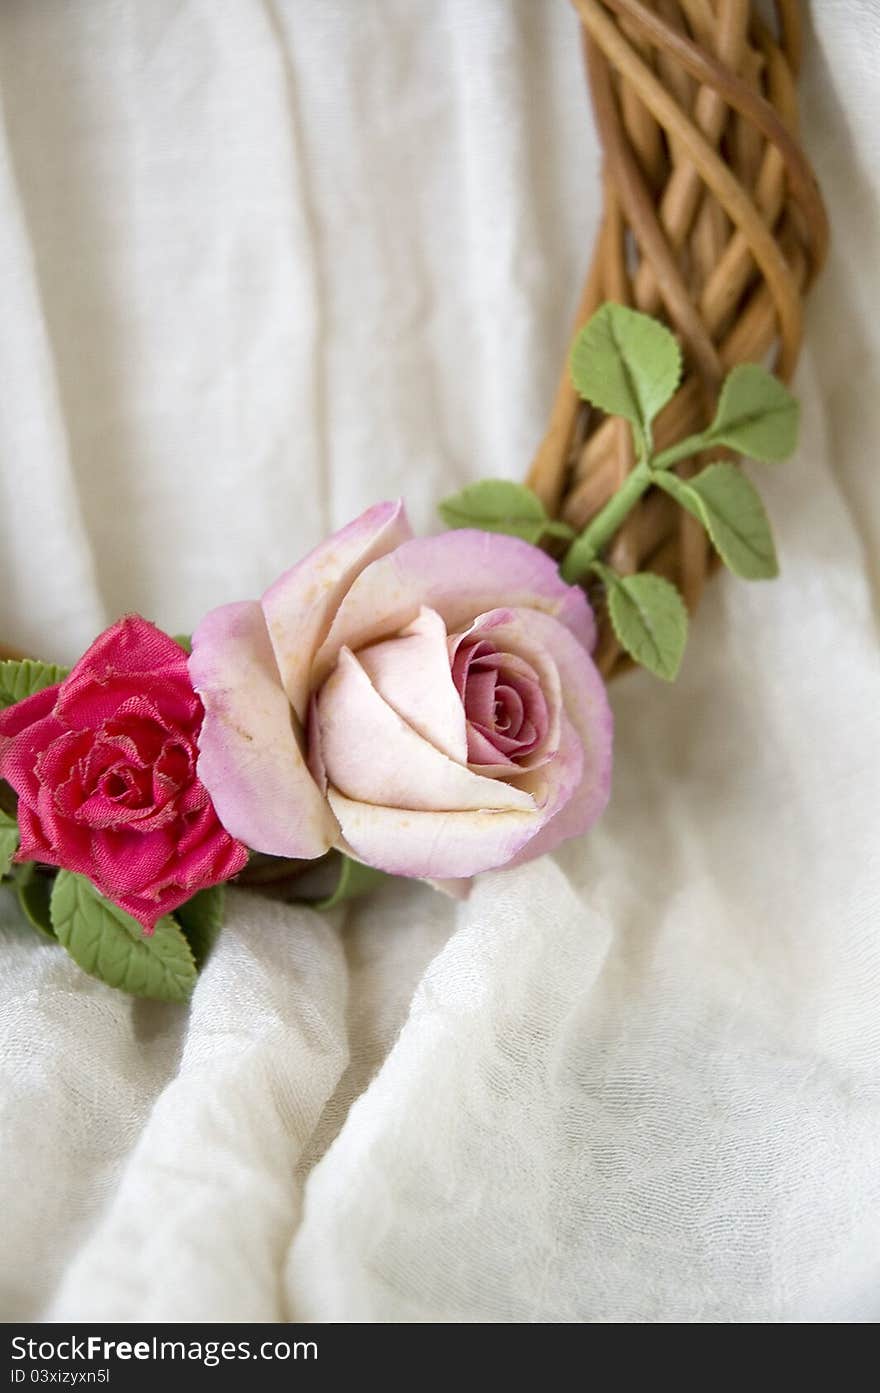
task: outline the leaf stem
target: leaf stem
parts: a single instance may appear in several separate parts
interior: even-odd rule
[[[562,566],[562,577],[570,583],[579,579],[589,571],[593,562],[618,529],[636,503],[652,482],[652,469],[643,457],[632,471],[621,486],[581,533],[567,555]]]
[[[590,565],[590,569],[605,585],[607,590],[610,590],[614,584],[618,583],[620,578],[615,570],[598,560],[594,560]]]
[[[656,455],[651,462],[651,468],[655,471],[666,470],[681,460],[697,453],[707,448],[710,443],[710,432],[704,432],[691,435]]]

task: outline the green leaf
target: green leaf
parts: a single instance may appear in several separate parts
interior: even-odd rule
[[[197,967],[201,969],[212,949],[222,926],[224,916],[225,894],[223,885],[217,885],[200,891],[194,896],[175,910],[174,917],[179,921],[193,954]]]
[[[324,911],[329,910],[346,901],[369,893],[383,881],[389,878],[385,873],[341,854],[340,858],[341,862],[339,880],[330,896],[313,904],[313,908]]]
[[[37,872],[33,863],[28,863],[21,867],[16,879],[16,892],[20,907],[26,919],[39,934],[53,943],[57,943],[51,920],[50,901],[53,882],[49,876]]]
[[[177,634],[173,636],[174,641],[188,654],[191,654],[192,648],[191,638],[189,635],[181,634]]]
[[[50,901],[52,923],[59,941],[83,970],[110,985],[133,995],[171,1001],[185,1001],[191,993],[197,974],[193,955],[180,927],[169,915],[159,920],[152,935],[144,934],[142,927],[124,911],[104,898],[85,877],[61,870],[56,878]]]
[[[732,462],[718,462],[710,465],[697,476],[686,481],[671,474],[658,474],[656,482],[704,524],[714,545],[728,568],[739,577],[752,580],[771,579],[780,574],[770,523],[759,495],[747,477]]]
[[[639,444],[646,450],[650,445],[652,420],[674,394],[681,377],[681,353],[673,334],[657,320],[617,304],[606,303],[593,316],[576,338],[570,357],[572,381],[580,396],[607,413],[625,418],[636,430]]]
[[[648,572],[622,577],[600,563],[594,563],[593,568],[607,584],[609,613],[614,631],[619,641],[630,655],[656,675],[668,681],[674,680],[678,672],[686,643],[688,627],[687,610],[676,588],[663,578]]]
[[[574,533],[566,524],[549,518],[542,502],[529,488],[512,481],[497,479],[485,479],[477,482],[442,501],[438,507],[441,515],[448,528],[472,528],[516,536],[536,545],[545,534],[569,539]]]
[[[799,418],[799,403],[779,379],[756,364],[743,364],[734,368],[725,380],[714,420],[705,437],[708,444],[724,444],[760,462],[775,462],[787,458],[794,450],[797,443]]]
[[[8,707],[45,688],[60,682],[68,675],[69,669],[56,665],[25,659],[20,661],[8,660],[0,662],[0,708]]]
[[[8,874],[19,842],[19,832],[17,820],[0,809],[0,878]]]

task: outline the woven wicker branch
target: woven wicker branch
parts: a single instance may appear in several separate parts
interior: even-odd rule
[[[595,118],[604,154],[604,211],[593,260],[576,317],[575,332],[605,299],[664,318],[680,339],[686,365],[681,387],[655,425],[656,444],[660,449],[709,425],[723,375],[738,362],[767,360],[785,381],[794,371],[802,339],[802,301],[827,256],[828,222],[820,192],[797,137],[796,77],[802,48],[799,0],[776,0],[774,33],[751,0],[572,0],[579,16]],[[578,400],[570,382],[566,361],[547,431],[527,478],[551,512],[580,529],[597,513],[634,465],[628,429]],[[656,490],[649,491],[617,534],[607,553],[620,573],[651,569],[675,582],[693,611],[714,563],[702,526]],[[630,666],[610,630],[598,595],[600,667],[609,678]],[[686,462],[681,473],[693,472],[696,462]]]

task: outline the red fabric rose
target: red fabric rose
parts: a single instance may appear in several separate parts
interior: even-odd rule
[[[228,879],[244,867],[248,852],[221,826],[207,790],[196,775],[197,744],[205,710],[188,677],[186,653],[175,642],[139,616],[128,616],[102,633],[64,681],[0,712],[0,778],[6,779],[19,794],[20,861],[36,860],[83,874],[109,899],[124,909],[152,933],[156,920],[204,888]]]

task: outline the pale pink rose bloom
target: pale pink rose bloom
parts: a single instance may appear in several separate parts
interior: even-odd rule
[[[256,602],[233,603],[209,613],[194,634],[189,674],[205,706],[197,770],[227,831],[258,852],[312,859],[335,847],[390,873],[449,882],[530,858],[586,831],[608,803],[613,725],[604,685],[590,656],[596,638],[593,616],[582,590],[564,584],[552,559],[519,539],[467,529],[416,540],[400,502],[377,504],[288,571]]]

